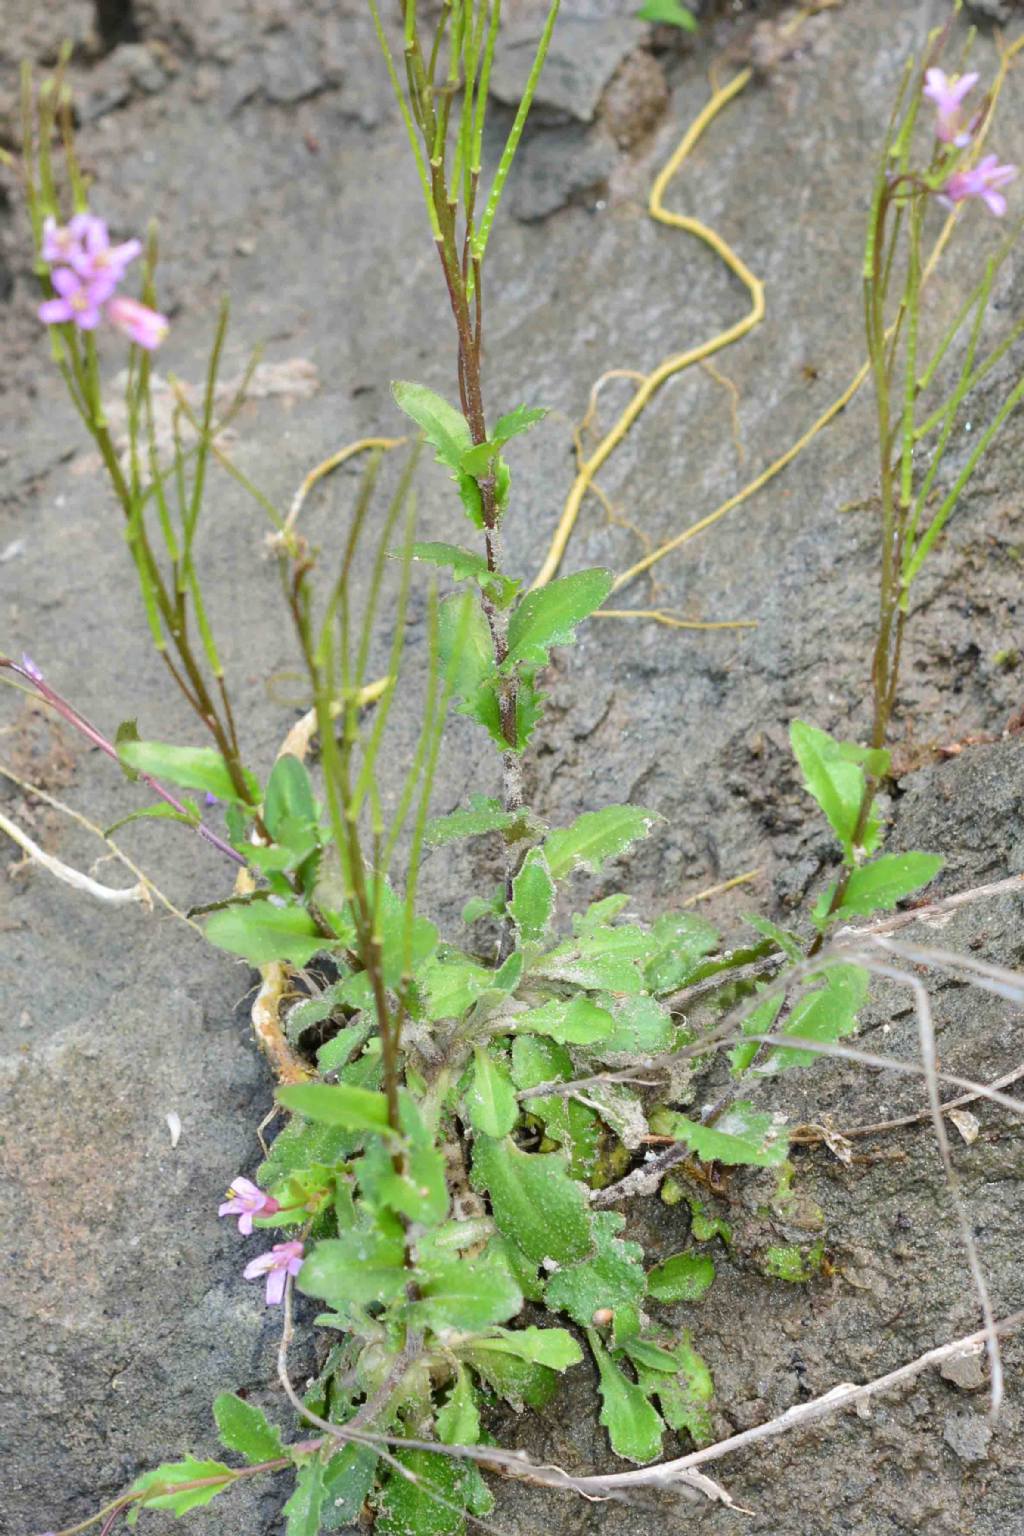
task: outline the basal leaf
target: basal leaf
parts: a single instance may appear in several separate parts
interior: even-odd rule
[[[373,1092],[344,1083],[333,1084],[310,1083],[286,1085],[278,1089],[277,1096],[279,1103],[311,1120],[353,1131],[389,1132],[387,1102],[383,1093]]]
[[[376,1505],[375,1536],[462,1536],[465,1526],[463,1511],[467,1472],[460,1462],[438,1453],[399,1449],[394,1452],[395,1457],[414,1477],[414,1482],[395,1471],[390,1471]]]
[[[259,784],[251,774],[244,774],[249,799],[244,799],[236,790],[225,759],[216,749],[184,747],[156,741],[129,740],[118,744],[118,757],[133,771],[168,780],[185,788],[211,793],[220,800],[256,805],[260,798]]]
[[[646,1281],[641,1262],[644,1253],[639,1244],[622,1240],[618,1235],[626,1220],[618,1212],[599,1212],[592,1215],[593,1233],[596,1251],[593,1256],[571,1266],[564,1266],[551,1276],[546,1288],[546,1302],[551,1309],[564,1311],[581,1327],[592,1327],[596,1313],[610,1311],[614,1342],[617,1346],[640,1330],[640,1309],[645,1292]]]
[[[519,1108],[515,1086],[505,1065],[487,1047],[475,1046],[473,1077],[464,1099],[469,1118],[475,1129],[491,1137],[498,1138],[505,1136],[512,1130],[519,1117]]]
[[[516,1412],[522,1412],[525,1407],[540,1409],[550,1400],[557,1388],[558,1380],[557,1373],[551,1368],[487,1347],[493,1341],[474,1338],[469,1342],[459,1346],[459,1353],[484,1383],[511,1405]]]
[[[684,1301],[691,1302],[699,1301],[711,1286],[715,1275],[715,1264],[709,1255],[691,1252],[684,1252],[672,1256],[659,1264],[647,1274],[647,1292],[653,1299],[667,1303]]]
[[[561,1372],[582,1361],[582,1351],[577,1341],[566,1329],[530,1327],[515,1330],[497,1329],[490,1334],[474,1340],[474,1348],[512,1355],[524,1360]]]
[[[784,1127],[770,1114],[756,1111],[748,1101],[737,1101],[713,1126],[705,1126],[672,1110],[658,1110],[651,1118],[651,1129],[657,1134],[670,1134],[687,1145],[703,1162],[717,1161],[727,1165],[776,1166],[785,1161],[788,1153],[788,1141]]]
[[[203,930],[208,941],[217,947],[241,956],[254,966],[261,966],[277,960],[303,966],[316,954],[330,945],[331,941],[323,936],[305,908],[292,904],[278,907],[265,899],[228,907],[210,915]]]
[[[460,1365],[457,1370],[456,1379],[446,1401],[436,1415],[436,1426],[439,1439],[446,1444],[476,1444],[480,1438],[480,1418],[476,1391],[466,1370]]]
[[[693,913],[668,913],[657,919],[652,929],[652,936],[656,949],[646,967],[645,974],[648,986],[656,993],[667,994],[687,985],[692,973],[703,958],[717,948],[720,937],[717,929],[705,919]]]
[[[403,1297],[409,1280],[409,1272],[404,1266],[404,1247],[400,1238],[387,1236],[375,1229],[348,1231],[341,1238],[319,1241],[306,1258],[297,1278],[298,1289],[304,1293],[324,1299],[337,1308],[353,1303],[359,1305],[396,1301]]]
[[[393,398],[400,409],[418,425],[429,443],[434,447],[438,461],[457,473],[463,453],[473,445],[470,429],[462,413],[441,396],[422,385],[404,381],[397,381],[392,384]]]
[[[552,999],[540,1006],[517,1014],[514,1021],[517,1033],[524,1032],[544,1035],[560,1043],[588,1045],[606,1039],[614,1032],[616,1026],[612,1015],[582,993],[570,999]]]
[[[144,1491],[146,1495],[144,1503],[130,1505],[125,1522],[130,1526],[135,1525],[142,1508],[168,1510],[178,1518],[192,1509],[206,1505],[218,1494],[234,1482],[235,1474],[224,1464],[211,1460],[198,1460],[190,1455],[180,1462],[163,1464],[139,1477],[132,1485],[132,1492]],[[175,1485],[197,1481],[206,1483],[204,1487],[175,1489]],[[217,1482],[207,1481],[218,1478],[224,1479]]]
[[[329,1460],[324,1467],[323,1480],[325,1496],[322,1517],[322,1529],[328,1532],[338,1531],[357,1522],[373,1484],[377,1465],[377,1455],[366,1446],[349,1444]]]
[[[519,1089],[530,1088],[559,1079],[568,1080],[574,1075],[572,1058],[565,1048],[547,1038],[525,1035],[514,1038],[512,1046],[512,1077]]]
[[[485,1255],[475,1259],[463,1257],[443,1260],[431,1259],[423,1268],[423,1276],[418,1283],[420,1299],[413,1304],[414,1315],[430,1328],[471,1332],[511,1319],[522,1309],[523,1297],[506,1265],[496,1256]]]
[[[526,944],[538,942],[544,935],[551,921],[555,903],[555,887],[542,849],[534,848],[529,850],[518,873],[513,880],[513,893],[509,911],[518,931],[520,942]]]
[[[653,813],[635,806],[615,805],[596,812],[583,813],[570,827],[553,830],[544,841],[544,850],[551,873],[556,880],[562,878],[576,868],[582,868],[596,874],[606,860],[621,853],[635,841],[647,836],[658,817]]]
[[[593,1329],[588,1329],[588,1340],[599,1371],[599,1389],[602,1401],[600,1420],[608,1431],[612,1449],[619,1457],[643,1464],[655,1460],[662,1450],[663,1422],[640,1386],[628,1378],[605,1350]]]
[[[534,1154],[522,1152],[508,1136],[502,1141],[479,1135],[474,1142],[472,1180],[475,1188],[488,1192],[498,1231],[512,1239],[529,1258],[540,1264],[546,1257],[564,1265],[589,1255],[592,1244],[586,1188],[569,1177],[564,1159],[558,1153]]]
[[[213,1411],[221,1442],[226,1448],[242,1455],[248,1462],[257,1463],[276,1458],[284,1453],[279,1429],[269,1423],[261,1409],[232,1393],[222,1393],[214,1400]]]
[[[576,626],[601,605],[611,590],[613,576],[606,570],[592,569],[556,580],[528,594],[513,612],[510,619],[508,665],[524,664],[536,668],[546,664],[551,645],[571,643],[574,639]]]
[[[425,1000],[427,1017],[434,1021],[461,1017],[473,1003],[494,985],[495,973],[482,966],[457,950],[444,947],[417,971],[417,984]]]
[[[285,1536],[318,1536],[321,1529],[321,1516],[325,1499],[324,1474],[324,1465],[319,1457],[314,1457],[299,1467],[295,1489],[283,1508],[287,1519]]]

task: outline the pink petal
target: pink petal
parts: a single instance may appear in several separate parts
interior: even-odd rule
[[[63,323],[69,321],[73,315],[68,300],[61,298],[55,298],[44,302],[39,306],[37,313],[40,320],[47,324]]]
[[[218,1216],[222,1217],[226,1215],[237,1214],[241,1212],[242,1208],[241,1203],[233,1198],[221,1204],[218,1208]]]
[[[979,77],[978,73],[972,72],[963,76],[947,88],[951,97],[958,105],[964,98],[978,81]]]
[[[51,277],[52,284],[59,295],[65,298],[78,291],[82,284],[77,274],[65,267],[59,267],[52,272]]]
[[[253,1279],[268,1271],[276,1268],[276,1256],[270,1251],[255,1258],[248,1264],[243,1272],[243,1279]]]
[[[253,1230],[253,1216],[251,1211],[245,1210],[240,1214],[238,1224],[238,1231],[243,1235],[247,1236],[252,1234]]]
[[[286,1282],[286,1271],[281,1268],[276,1268],[268,1274],[266,1289],[266,1305],[277,1305],[283,1300]]]
[[[243,1177],[238,1177],[232,1182],[229,1193],[239,1197],[253,1198],[262,1201],[262,1191],[251,1181]]]
[[[982,195],[984,202],[994,216],[1001,217],[1005,214],[1007,206],[1006,200],[1000,192],[992,190],[987,190]]]

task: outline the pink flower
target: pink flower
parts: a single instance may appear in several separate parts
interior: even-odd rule
[[[296,1240],[274,1245],[272,1250],[257,1257],[244,1269],[244,1278],[251,1279],[267,1273],[266,1296],[267,1305],[278,1305],[283,1299],[287,1275],[297,1276],[303,1262],[304,1244]]]
[[[101,305],[113,294],[115,283],[108,278],[87,282],[77,272],[61,267],[54,270],[51,278],[57,297],[43,302],[36,313],[45,324],[73,323],[83,330],[93,330],[101,319]]]
[[[74,264],[75,258],[82,255],[85,233],[92,220],[91,215],[77,213],[66,226],[59,226],[52,215],[44,220],[41,252],[43,259],[52,265],[65,264]]]
[[[115,246],[111,246],[108,228],[103,219],[90,215],[79,215],[72,225],[78,224],[80,235],[79,249],[71,257],[72,266],[88,281],[103,277],[112,279],[115,285],[121,281],[128,266],[141,253],[142,245],[136,238]]]
[[[238,1231],[244,1235],[250,1235],[253,1230],[253,1217],[258,1214],[273,1215],[281,1209],[279,1203],[272,1197],[267,1195],[249,1180],[239,1177],[234,1180],[228,1191],[229,1199],[218,1208],[218,1216],[239,1214]]]
[[[153,350],[161,344],[169,330],[169,322],[165,316],[137,301],[123,296],[111,297],[106,307],[106,318],[135,343],[147,350]]]
[[[950,207],[972,198],[981,198],[994,216],[1002,217],[1006,210],[1006,200],[999,189],[1013,182],[1018,174],[1018,167],[1009,164],[1000,165],[996,154],[990,154],[982,159],[976,167],[963,169],[950,176],[942,190],[940,201]]]
[[[931,68],[926,71],[925,97],[935,103],[937,110],[935,133],[940,142],[962,147],[970,143],[971,127],[966,121],[963,106],[963,100],[979,79],[978,73],[972,72],[951,80],[941,69]]]

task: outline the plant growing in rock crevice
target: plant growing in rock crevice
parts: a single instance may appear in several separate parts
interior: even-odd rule
[[[227,1393],[213,1407],[222,1442],[249,1466],[188,1458],[156,1468],[94,1518],[107,1530],[151,1507],[181,1514],[258,1472],[294,1470],[288,1536],[336,1530],[371,1506],[382,1533],[458,1533],[493,1507],[478,1463],[527,1468],[488,1441],[485,1410],[499,1398],[520,1410],[539,1407],[589,1350],[612,1451],[643,1466],[660,1457],[668,1431],[702,1444],[711,1438],[712,1379],[691,1334],[659,1308],[700,1299],[715,1276],[708,1244],[728,1232],[693,1196],[690,1246],[652,1266],[610,1205],[674,1165],[696,1179],[718,1166],[776,1169],[786,1194],[789,1146],[784,1118],[754,1100],[779,1072],[805,1066],[854,1031],[869,985],[868,966],[830,944],[834,924],[894,908],[938,872],[936,855],[878,853],[883,829],[875,809],[912,585],[989,442],[1024,388],[1013,388],[935,513],[929,499],[963,398],[1005,354],[1009,339],[978,364],[977,337],[1004,247],[926,365],[921,360],[922,234],[934,198],[981,198],[998,214],[1009,168],[974,160],[987,119],[967,120],[964,83],[909,71],[875,185],[865,269],[867,335],[878,408],[882,494],[881,598],[872,738],[865,748],[795,721],[792,748],[841,849],[841,873],[796,932],[753,917],[750,943],[725,949],[714,926],[688,911],[640,922],[618,892],[561,921],[558,892],[577,869],[596,873],[654,828],[658,816],[637,806],[606,806],[552,829],[523,800],[520,760],[542,713],[542,669],[609,594],[611,573],[582,570],[528,593],[502,566],[501,525],[513,502],[505,448],[543,416],[542,409],[517,404],[489,424],[481,372],[485,251],[558,9],[552,5],[521,105],[486,199],[479,197],[487,86],[500,20],[496,0],[453,0],[428,36],[413,0],[404,13],[405,88],[371,0],[384,56],[409,133],[456,330],[459,408],[417,383],[396,384],[395,398],[451,475],[483,550],[417,541],[412,493],[418,448],[408,455],[368,552],[382,456],[371,456],[351,513],[337,570],[321,593],[314,582],[323,557],[256,492],[274,522],[284,597],[307,676],[321,760],[316,776],[288,744],[263,782],[247,767],[203,592],[195,538],[214,461],[244,480],[217,439],[236,405],[217,415],[215,391],[227,313],[216,332],[201,412],[178,390],[170,460],[156,438],[150,354],[164,333],[155,298],[156,240],[147,249],[141,301],[114,301],[106,229],[88,209],[62,79],[41,90],[34,132],[28,89],[23,166],[55,359],[119,500],[153,642],[215,745],[197,747],[142,740],[126,725],[111,744],[65,703],[34,664],[0,659],[163,798],[144,810],[204,830],[199,805],[162,788],[162,779],[225,804],[226,838],[209,838],[245,872],[234,894],[203,909],[209,941],[259,967],[300,972],[310,994],[288,1016],[293,1039],[318,1028],[317,1056],[276,1093],[289,1116],[253,1182],[237,1177],[221,1209],[246,1234],[283,1235],[244,1270],[285,1313],[279,1379],[311,1437],[288,1444],[255,1406]],[[467,902],[466,925],[496,919],[502,934],[497,956],[448,944],[417,906],[423,848],[488,833],[502,838],[501,884]],[[398,691],[410,590],[417,562],[446,570],[461,591],[426,602],[427,670],[418,740],[389,815],[377,786]],[[454,704],[486,731],[501,755],[503,794],[434,820],[428,810],[447,711]],[[118,457],[104,417],[96,330],[104,317],[130,333],[126,459]],[[318,1375],[300,1396],[287,1372],[293,1288],[318,1301],[326,1345]],[[700,1111],[688,1068],[728,1042],[732,1087]],[[373,685],[368,668],[388,573],[397,572],[387,676]],[[968,323],[971,331],[953,393],[927,415],[924,398]],[[703,1034],[681,1009],[698,992],[740,1012]],[[778,1278],[805,1279],[814,1260],[774,1244],[765,1262]],[[921,169],[916,119],[925,90],[939,110],[929,156]],[[63,130],[71,213],[62,205],[49,148],[55,121]],[[665,1155],[642,1161],[653,1141],[671,1143]],[[920,444],[936,445],[922,474]]]

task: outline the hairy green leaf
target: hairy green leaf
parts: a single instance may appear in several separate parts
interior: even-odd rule
[[[177,1518],[193,1509],[207,1504],[235,1480],[235,1474],[224,1464],[211,1460],[198,1460],[190,1455],[180,1462],[163,1464],[139,1477],[132,1485],[132,1492],[144,1491],[146,1495],[144,1503],[130,1505],[125,1523],[133,1527],[142,1508],[170,1510]],[[196,1488],[175,1490],[175,1485],[211,1479],[222,1477],[223,1481]]]
[[[819,804],[842,847],[847,861],[852,860],[854,853],[854,837],[865,787],[864,769],[844,749],[844,745],[822,730],[797,720],[791,723],[790,734],[792,748],[803,773],[806,787]],[[879,841],[881,823],[873,811],[859,843],[866,851],[872,851]]]
[[[480,1438],[480,1418],[476,1391],[466,1370],[460,1365],[457,1369],[456,1379],[446,1401],[436,1415],[437,1436],[445,1444],[476,1444]]]
[[[287,1518],[285,1536],[317,1536],[321,1529],[321,1516],[325,1499],[324,1476],[324,1465],[319,1457],[314,1457],[299,1467],[294,1491],[283,1508]]]
[[[460,1462],[436,1453],[399,1449],[394,1452],[395,1457],[414,1477],[413,1482],[395,1471],[390,1472],[377,1503],[377,1516],[374,1525],[375,1536],[462,1536],[465,1526],[463,1511],[467,1481],[466,1470]]]
[[[499,418],[492,431],[492,440],[500,446],[504,446],[511,438],[525,432],[546,417],[548,410],[544,407],[529,407],[523,404]]]
[[[273,1459],[284,1454],[279,1430],[270,1424],[261,1410],[233,1393],[222,1393],[214,1400],[213,1411],[221,1442],[227,1449],[235,1451],[253,1464]]]
[[[859,966],[843,964],[829,967],[818,990],[804,994],[795,1005],[778,1037],[782,1041],[788,1036],[797,1036],[823,1043],[832,1043],[853,1032],[857,1026],[857,1013],[866,1000],[869,980],[867,972]],[[817,1053],[791,1048],[777,1048],[772,1051],[764,1070],[769,1072],[795,1067],[812,1065]]]
[[[670,1134],[687,1145],[704,1162],[717,1161],[727,1165],[776,1166],[785,1161],[788,1153],[788,1141],[784,1127],[770,1114],[756,1111],[748,1101],[739,1100],[712,1126],[705,1126],[672,1110],[658,1110],[651,1116],[651,1129],[657,1134]]]
[[[479,1135],[474,1143],[472,1177],[474,1188],[488,1192],[498,1230],[513,1240],[529,1258],[540,1264],[547,1257],[563,1265],[589,1255],[592,1244],[585,1186],[569,1178],[564,1158],[558,1153],[532,1154],[522,1152],[509,1137],[501,1141]]]
[[[246,804],[257,804],[260,797],[259,784],[251,774],[244,775],[249,800],[244,800],[235,789],[226,761],[214,748],[191,748],[155,741],[123,740],[117,748],[120,761],[135,771],[168,780],[185,788],[211,793],[221,800]]]
[[[599,1389],[602,1401],[600,1420],[608,1431],[612,1448],[618,1456],[639,1463],[647,1463],[657,1458],[661,1451],[663,1430],[663,1422],[640,1386],[625,1376],[620,1368],[604,1349],[597,1334],[592,1328],[588,1330],[588,1340],[599,1371]]]
[[[491,571],[484,557],[458,546],[435,542],[417,542],[412,545],[412,558],[450,570],[455,581],[474,580],[493,600],[499,608],[506,608],[513,600],[523,583],[496,571]]]
[[[576,626],[603,604],[612,586],[612,573],[602,569],[591,569],[564,577],[528,594],[513,612],[510,619],[508,665],[525,664],[531,668],[546,665],[551,645],[571,643],[574,639]]]
[[[718,930],[704,918],[692,913],[666,913],[653,924],[652,935],[656,950],[647,964],[645,974],[647,983],[653,992],[665,994],[675,991],[686,985],[700,961],[718,946],[720,936]]]
[[[474,1348],[512,1355],[535,1364],[543,1365],[560,1372],[582,1361],[582,1351],[578,1343],[566,1329],[529,1326],[518,1330],[496,1329],[490,1334],[474,1340]]]
[[[400,409],[418,425],[436,452],[437,461],[458,472],[462,455],[473,445],[470,429],[461,411],[433,391],[422,385],[404,381],[395,381],[392,385],[393,398]]]
[[[583,813],[571,826],[552,831],[545,840],[544,850],[553,878],[560,879],[577,867],[596,874],[606,860],[621,853],[635,841],[648,835],[658,816],[642,808],[625,805],[612,805],[599,811]]]
[[[323,1474],[325,1496],[321,1527],[328,1532],[337,1531],[357,1521],[373,1484],[377,1463],[377,1454],[366,1446],[349,1444],[327,1462]]]
[[[517,1032],[526,1032],[544,1035],[560,1043],[587,1045],[609,1038],[615,1028],[615,1022],[611,1014],[584,995],[579,994],[571,999],[552,999],[539,1007],[517,1014],[514,1021]]]
[[[522,1307],[523,1297],[506,1265],[496,1256],[485,1255],[479,1258],[432,1259],[423,1266],[423,1275],[418,1284],[420,1298],[413,1306],[413,1314],[431,1328],[475,1331],[514,1317]]]
[[[692,1252],[684,1252],[671,1256],[651,1270],[647,1277],[647,1293],[654,1299],[662,1302],[699,1301],[711,1286],[715,1275],[715,1264],[709,1255]]]
[[[944,863],[942,856],[920,852],[884,854],[872,862],[855,868],[851,874],[841,905],[832,916],[833,921],[857,915],[870,915],[878,911],[891,910],[904,898],[928,884],[939,873]],[[827,904],[823,904],[822,919],[827,911]]]
[[[491,636],[485,617],[476,598],[470,593],[457,593],[445,599],[439,606],[438,644],[443,666],[454,696],[460,700],[459,711],[481,723],[499,745],[505,745],[502,733]]]
[[[306,1258],[295,1283],[303,1293],[324,1299],[337,1308],[353,1303],[359,1305],[396,1301],[404,1296],[409,1274],[404,1265],[404,1247],[401,1239],[375,1230],[350,1230],[339,1238],[319,1241]]]
[[[625,1223],[625,1218],[617,1212],[597,1212],[591,1217],[596,1253],[582,1262],[561,1268],[551,1276],[546,1288],[546,1301],[550,1308],[564,1311],[581,1327],[593,1326],[596,1313],[608,1310],[612,1313],[611,1325],[616,1346],[640,1330],[640,1313],[646,1282],[641,1262],[644,1253],[639,1244],[621,1239],[618,1235]]]
[[[489,1347],[494,1341],[475,1338],[457,1347],[461,1355],[485,1384],[505,1400],[519,1413],[526,1407],[540,1409],[549,1401],[557,1388],[558,1379],[556,1371],[544,1365],[525,1360],[517,1355],[500,1352]]]
[[[476,1130],[495,1138],[503,1137],[511,1131],[519,1117],[519,1110],[515,1087],[506,1066],[486,1048],[477,1045],[474,1049],[474,1063],[473,1076],[464,1100],[470,1121]]]
[[[471,798],[470,807],[447,815],[431,819],[427,824],[426,839],[433,844],[443,844],[493,831],[504,831],[523,821],[522,812],[510,812],[503,810],[496,799],[474,794]]]
[[[521,867],[513,882],[513,892],[509,910],[518,931],[521,944],[537,943],[543,936],[551,921],[555,903],[555,887],[542,849],[534,848],[528,851]]]
[[[346,1084],[305,1083],[286,1085],[278,1089],[277,1099],[284,1107],[303,1115],[308,1119],[354,1131],[389,1132],[387,1102],[383,1093],[373,1092]]]
[[[294,904],[280,907],[262,900],[228,907],[211,915],[205,925],[205,937],[215,946],[241,956],[254,966],[261,966],[277,960],[303,966],[316,954],[328,947],[331,941],[322,936],[306,909]]]

